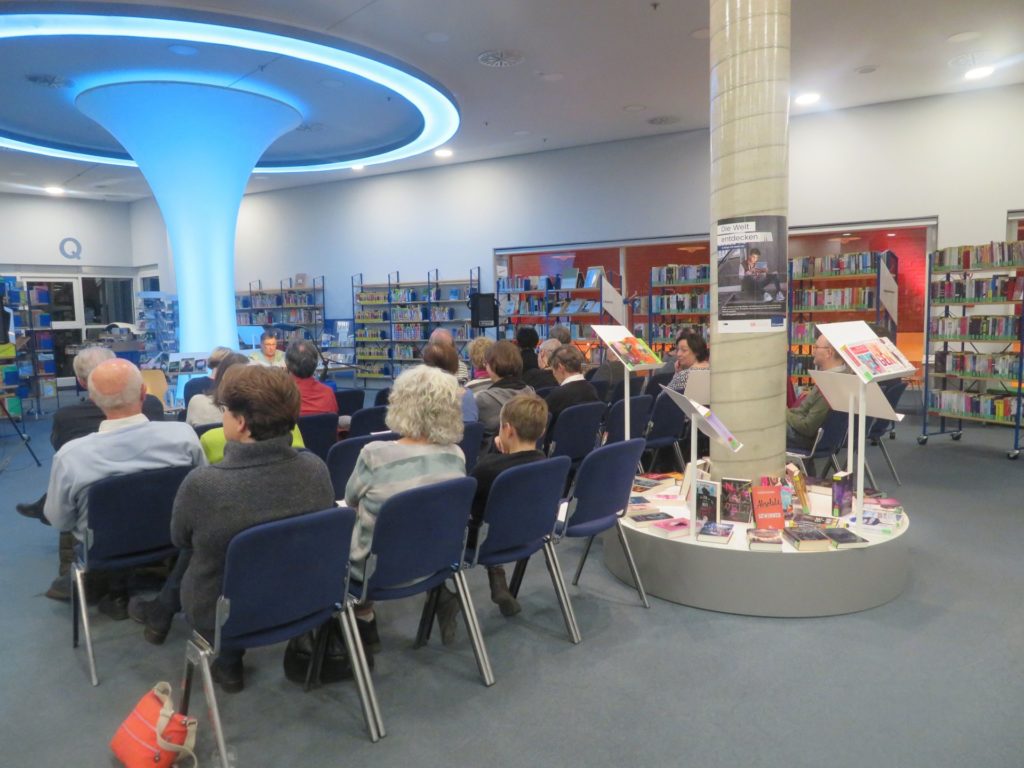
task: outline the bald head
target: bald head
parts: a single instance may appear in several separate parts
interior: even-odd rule
[[[442,328],[437,328],[430,334],[429,341],[432,343],[440,344],[454,348],[454,339],[452,334],[448,329]]]
[[[129,361],[115,358],[102,362],[94,368],[88,378],[89,397],[103,412],[108,419],[123,418],[141,413],[143,400],[146,392],[144,383],[139,369]]]

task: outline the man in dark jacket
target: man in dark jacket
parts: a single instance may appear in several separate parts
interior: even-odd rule
[[[596,390],[592,384],[583,377],[584,356],[574,345],[563,345],[551,355],[551,371],[560,386],[547,395],[546,401],[554,423],[560,413],[570,406],[599,400]]]

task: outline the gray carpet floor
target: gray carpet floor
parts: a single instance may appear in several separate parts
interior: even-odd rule
[[[379,609],[384,651],[378,655],[374,678],[389,735],[372,745],[365,733],[354,687],[344,682],[306,693],[282,677],[282,645],[248,653],[245,691],[219,699],[231,752],[237,766],[610,766],[972,766],[1018,768],[1024,764],[1024,732],[1018,723],[1024,699],[1024,576],[1021,523],[1024,462],[1005,459],[1012,433],[1002,428],[968,426],[961,442],[934,436],[924,448],[914,441],[919,426],[909,420],[888,444],[905,484],[895,489],[876,447],[869,456],[881,484],[903,500],[911,516],[911,579],[904,593],[891,603],[859,614],[819,619],[779,620],[729,615],[693,609],[653,599],[650,611],[642,608],[634,591],[607,573],[597,544],[578,588],[570,587],[584,642],[570,645],[543,564],[532,563],[521,594],[524,611],[506,620],[489,601],[485,574],[479,568],[468,574],[497,681],[489,690],[480,683],[467,636],[448,649],[436,638],[424,649],[412,650],[420,599],[384,604]],[[150,646],[132,621],[114,622],[93,611],[95,648],[101,685],[90,686],[84,649],[71,649],[70,607],[42,596],[56,572],[56,533],[14,513],[14,502],[35,499],[45,488],[49,462],[48,419],[28,423],[44,467],[37,469],[6,423],[0,429],[0,508],[0,607],[5,653],[0,669],[0,766],[115,766],[106,743],[139,697],[159,679],[180,686],[187,626],[179,616],[165,645]],[[214,744],[200,693],[192,708],[200,716],[199,763],[212,766]],[[581,546],[574,541],[558,545],[563,568],[571,576]]]

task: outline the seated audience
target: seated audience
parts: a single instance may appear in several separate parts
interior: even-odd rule
[[[86,399],[60,408],[53,415],[50,439],[53,448],[57,452],[68,442],[84,435],[95,433],[105,417],[102,410],[91,400]],[[63,601],[70,600],[70,565],[73,559],[73,536],[67,531],[59,533],[59,574],[44,595],[50,598]],[[88,391],[88,378],[93,369],[104,361],[114,359],[115,355],[109,348],[97,346],[83,347],[75,356],[72,367],[81,390]],[[43,514],[46,498],[45,492],[36,502],[16,504],[16,510],[25,517],[35,518],[46,524]],[[163,403],[153,395],[147,394],[143,403],[142,412],[151,421],[163,421]]]
[[[710,370],[708,344],[699,333],[692,331],[685,331],[677,337],[675,352],[675,373],[668,386],[675,391],[681,392],[685,390],[690,370]]]
[[[223,427],[214,427],[204,432],[200,437],[200,443],[208,463],[212,465],[220,463],[224,457],[224,453],[228,438]],[[297,450],[306,448],[301,433],[297,425],[291,431],[291,447]]]
[[[500,430],[494,441],[499,453],[482,456],[470,474],[478,483],[472,509],[470,524],[470,546],[475,546],[479,527],[481,523],[493,483],[504,470],[542,459],[546,455],[536,448],[536,443],[543,434],[547,424],[548,409],[543,399],[533,394],[521,394],[505,403],[500,412]],[[520,605],[510,591],[506,579],[506,574],[503,566],[487,567],[492,602],[497,603],[503,616],[511,616],[520,612]]]
[[[139,369],[127,360],[111,358],[95,366],[88,378],[89,397],[105,416],[97,431],[66,443],[54,456],[44,510],[47,520],[58,530],[71,531],[79,542],[85,541],[88,529],[88,490],[92,484],[104,478],[175,466],[201,466],[205,460],[194,430],[181,422],[150,422],[142,412],[146,389]],[[110,592],[101,603],[101,609],[113,618],[127,618],[127,585],[123,573],[110,576]]]
[[[334,495],[327,466],[313,454],[292,449],[290,435],[298,419],[302,397],[289,374],[263,366],[232,366],[218,383],[218,401],[224,406],[223,426],[227,440],[222,463],[192,472],[181,485],[175,500],[171,524],[172,542],[181,549],[178,564],[157,600],[132,603],[132,615],[147,625],[147,639],[162,642],[180,602],[192,626],[207,638],[214,639],[217,600],[220,595],[227,547],[234,535],[254,525],[333,507]],[[225,692],[238,692],[244,687],[242,658],[245,651],[221,651],[213,666],[213,678]],[[172,578],[180,574],[180,589]]]
[[[552,327],[549,332],[549,339],[557,340],[561,344],[570,344],[572,340],[569,327],[560,324]]]
[[[522,379],[522,359],[519,348],[510,341],[500,340],[491,347],[487,354],[486,365],[492,384],[485,389],[473,391],[479,411],[479,419],[484,425],[483,447],[485,451],[492,450],[493,437],[498,433],[501,406],[516,395],[533,391]]]
[[[466,386],[475,392],[480,387],[485,388],[490,385],[490,378],[486,370],[486,358],[488,352],[495,342],[487,336],[478,336],[468,343],[467,351],[470,361],[472,377]]]
[[[217,384],[229,368],[236,365],[245,365],[249,363],[249,358],[239,353],[229,353],[219,362],[214,374],[213,387],[207,391],[195,395],[188,404],[185,422],[193,427],[215,423],[222,424],[223,411],[217,401]]]
[[[207,357],[207,375],[193,377],[186,382],[184,388],[184,406],[187,408],[191,400],[196,394],[205,393],[213,387],[217,367],[223,359],[232,354],[232,350],[223,346],[216,346]]]
[[[456,378],[460,386],[465,387],[470,378],[468,365],[461,359],[458,353],[454,338],[450,330],[442,327],[439,327],[430,334],[429,342],[448,346],[456,353],[457,367]]]
[[[278,338],[276,332],[271,330],[267,330],[262,333],[260,339],[260,348],[252,351],[249,357],[250,360],[265,366],[279,367],[283,368],[286,366],[284,352],[278,350]]]
[[[458,358],[454,346],[445,345],[431,342],[424,348],[421,358],[426,365],[443,370],[454,376],[457,372],[456,362]],[[479,413],[473,393],[460,386],[459,390],[462,406],[462,415],[464,423],[477,421]]]
[[[823,425],[830,411],[830,406],[819,388],[815,386],[796,406],[787,410],[787,447],[806,450],[811,448],[817,436],[818,429]],[[813,353],[813,362],[817,370],[841,372],[850,372],[843,360],[825,337],[819,335],[815,342]],[[807,465],[808,472],[813,472],[812,465]]]
[[[550,355],[563,344],[553,337],[544,341],[540,346],[538,352],[538,367],[523,372],[523,381],[535,389],[546,387],[556,387],[558,383],[551,371]]]
[[[290,344],[285,356],[286,368],[293,377],[301,395],[301,405],[300,416],[328,413],[337,414],[338,408],[334,390],[315,379],[314,374],[320,362],[320,356],[317,347],[311,341],[301,340]]]
[[[457,443],[462,437],[461,401],[458,385],[453,376],[439,369],[424,365],[405,370],[396,380],[392,390],[386,420],[387,427],[402,436],[396,441],[378,441],[367,444],[361,451],[345,490],[345,503],[358,511],[351,547],[352,570],[354,578],[361,578],[365,559],[369,552],[377,516],[385,501],[396,493],[428,484],[465,476],[465,459]],[[379,651],[380,642],[372,603],[356,607],[357,622],[363,641],[369,651]],[[445,590],[438,611],[443,640],[447,645],[454,641],[457,597]]]
[[[548,393],[546,397],[547,406],[553,418],[552,425],[563,410],[573,405],[600,401],[596,391],[592,384],[583,377],[584,358],[579,349],[572,345],[563,345],[551,354],[551,369],[554,377],[558,383],[558,388]]]
[[[531,326],[520,326],[517,331],[516,338],[516,343],[519,348],[523,363],[523,373],[538,367],[536,347],[539,342],[539,336],[536,330]]]

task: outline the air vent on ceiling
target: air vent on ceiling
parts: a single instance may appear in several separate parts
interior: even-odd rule
[[[648,124],[657,126],[672,125],[681,122],[681,118],[673,115],[663,115],[650,118],[646,121]]]
[[[318,132],[324,130],[325,126],[323,123],[313,122],[315,123],[304,123],[298,126],[294,131],[302,133],[309,132]]]
[[[55,89],[68,87],[72,85],[72,81],[66,79],[58,75],[46,74],[30,74],[26,75],[26,80],[35,85]]]
[[[520,51],[508,49],[486,51],[478,55],[478,61],[481,65],[494,68],[505,68],[514,66],[522,63],[525,59],[524,55]]]

